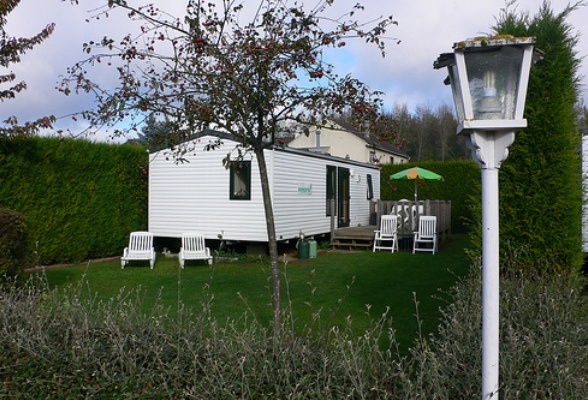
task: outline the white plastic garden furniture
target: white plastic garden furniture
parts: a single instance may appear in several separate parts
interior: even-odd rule
[[[149,261],[151,270],[153,269],[156,257],[153,245],[153,235],[149,232],[141,231],[137,231],[130,234],[129,246],[124,249],[121,259],[121,268],[122,270],[129,261],[140,261],[142,260]]]
[[[383,215],[381,218],[380,230],[374,230],[375,234],[373,248],[373,253],[377,250],[391,250],[391,252],[394,252],[395,248],[398,252],[398,240],[397,236],[398,222],[398,215]],[[392,242],[386,246],[381,242]]]
[[[205,240],[203,234],[193,232],[182,233],[182,245],[178,255],[180,267],[183,268],[186,260],[203,260],[207,261],[209,265],[212,265],[213,261],[210,250],[205,244]]]
[[[417,251],[425,251],[432,252],[434,255],[436,250],[437,244],[437,237],[436,228],[437,216],[421,216],[419,220],[419,227],[418,231],[414,233],[413,254]]]

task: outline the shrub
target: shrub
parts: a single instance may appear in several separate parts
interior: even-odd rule
[[[195,313],[184,309],[179,303],[176,318],[158,303],[147,313],[142,311],[143,296],[140,291],[122,291],[108,302],[79,299],[82,286],[63,292],[48,289],[43,282],[31,281],[26,286],[9,286],[0,302],[0,367],[3,383],[0,387],[0,398],[146,398],[232,399],[236,398],[279,399],[462,399],[480,397],[480,273],[476,268],[471,277],[460,281],[452,291],[452,302],[444,311],[438,334],[418,341],[409,356],[400,357],[388,313],[374,319],[371,327],[358,337],[351,333],[351,318],[344,329],[313,330],[311,326],[298,336],[286,324],[276,344],[269,329],[244,314],[241,320],[217,321],[211,315],[212,294]],[[502,305],[501,397],[533,399],[545,398],[588,399],[588,333],[586,297],[579,293],[580,282],[570,279],[532,281],[520,278],[503,282]],[[296,322],[284,317],[285,324]]]
[[[385,398],[390,380],[379,380],[393,364],[389,354],[381,351],[378,345],[384,330],[376,329],[359,338],[351,337],[348,330],[333,330],[324,336],[307,334],[298,336],[285,329],[278,346],[274,346],[271,331],[245,315],[242,320],[220,323],[212,318],[208,301],[196,314],[180,308],[178,318],[170,318],[167,310],[158,304],[148,313],[142,313],[142,295],[139,291],[123,292],[108,302],[81,301],[74,289],[66,294],[47,289],[41,281],[22,287],[15,286],[6,291],[0,306],[0,367],[4,381],[0,388],[0,397],[57,398],[66,393],[73,398],[191,398],[195,399],[268,398]]]
[[[543,399],[588,399],[588,300],[582,292],[582,282],[574,276],[560,276],[556,278],[530,278],[520,275],[501,280],[500,339],[500,398]],[[476,268],[470,278],[463,280],[454,287],[452,293],[453,302],[444,310],[438,335],[422,341],[413,351],[408,368],[417,371],[413,379],[418,384],[407,398],[418,398],[417,393],[436,393],[430,398],[449,399],[480,397],[481,389],[481,272]]]
[[[0,279],[6,276],[15,276],[20,274],[28,264],[28,241],[27,243],[28,234],[27,225],[23,216],[16,212],[8,209],[0,208]]]

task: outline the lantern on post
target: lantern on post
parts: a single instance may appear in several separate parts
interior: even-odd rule
[[[482,186],[482,400],[498,400],[499,362],[499,211],[498,170],[508,155],[508,148],[514,141],[516,131],[527,127],[527,122],[523,115],[531,65],[542,57],[541,52],[534,48],[534,38],[519,38],[507,36],[473,38],[453,45],[454,52],[441,54],[434,63],[434,69],[447,68],[449,75],[444,83],[451,85],[458,118],[457,134],[465,135],[474,160],[481,167]]]

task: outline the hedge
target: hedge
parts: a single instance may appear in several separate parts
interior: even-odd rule
[[[93,143],[88,141],[56,138],[37,138],[0,139],[0,206],[18,211],[24,215],[29,227],[31,254],[36,254],[38,264],[47,264],[80,261],[86,259],[118,255],[128,240],[129,231],[145,229],[147,218],[147,156],[145,149],[131,146]]]
[[[580,154],[581,135],[575,125],[576,110],[575,105],[578,99],[577,69],[580,62],[575,49],[578,40],[566,19],[574,7],[555,15],[548,4],[544,4],[536,16],[506,14],[498,23],[496,33],[536,37],[536,46],[544,52],[544,59],[532,67],[525,112],[529,127],[518,133],[508,158],[502,166],[500,179],[501,213],[501,248],[518,252],[522,249],[521,263],[534,274],[558,274],[563,270],[579,271],[582,264],[581,232],[582,228],[582,179]]]
[[[29,263],[28,254],[28,230],[26,222],[24,218],[21,214],[11,210],[0,208],[0,282],[6,277],[18,276]]]

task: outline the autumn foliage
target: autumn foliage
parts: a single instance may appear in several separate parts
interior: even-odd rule
[[[0,2],[0,67],[7,68],[14,64],[21,62],[21,56],[28,51],[45,40],[53,32],[55,25],[49,24],[35,36],[28,38],[23,38],[13,37],[8,34],[4,27],[7,22],[7,15],[14,10],[16,6],[20,3],[20,0],[4,0]],[[35,121],[20,125],[16,117],[10,116],[0,122],[0,136],[28,135],[37,131],[41,128],[49,128],[55,120],[54,116],[42,117]],[[26,89],[26,83],[23,81],[18,82],[16,75],[12,72],[9,72],[0,74],[0,102],[15,98],[18,93]]]
[[[380,17],[363,24],[356,18],[365,8],[358,3],[347,11],[335,10],[334,0],[318,1],[313,7],[301,3],[278,0],[239,1],[231,0],[206,1],[189,0],[184,17],[175,17],[152,5],[135,7],[122,0],[112,0],[96,13],[95,19],[109,16],[113,11],[125,11],[131,20],[139,23],[139,28],[117,39],[106,37],[83,44],[88,57],[72,67],[59,89],[68,95],[76,91],[95,93],[98,106],[82,114],[95,127],[105,126],[119,134],[140,129],[144,120],[150,115],[164,116],[169,123],[170,145],[180,144],[192,135],[208,128],[224,131],[234,136],[242,146],[236,154],[228,154],[225,160],[227,166],[247,152],[254,153],[259,168],[266,220],[271,269],[275,335],[280,328],[280,285],[277,246],[267,167],[263,150],[274,143],[275,134],[291,127],[308,132],[309,126],[323,126],[333,115],[350,112],[358,130],[369,129],[377,120],[380,103],[379,94],[349,75],[339,75],[328,61],[327,53],[345,51],[348,40],[361,39],[385,55],[385,30],[395,22],[392,17]],[[101,64],[116,69],[118,84],[115,89],[103,88],[92,78],[89,67]],[[174,148],[179,159],[185,150],[180,146]]]

